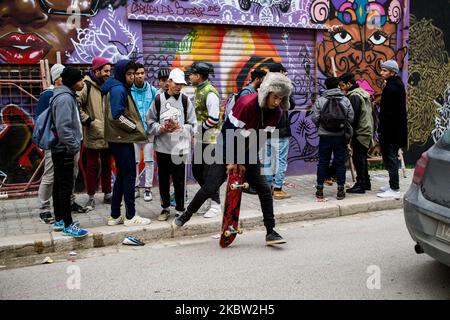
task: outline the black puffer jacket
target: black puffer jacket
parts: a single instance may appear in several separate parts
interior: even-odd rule
[[[398,145],[400,147],[406,147],[408,134],[407,129],[406,95],[405,87],[400,77],[399,76],[395,76],[388,79],[385,87],[383,90],[381,98],[379,118],[378,132],[380,139],[383,143],[390,143]]]

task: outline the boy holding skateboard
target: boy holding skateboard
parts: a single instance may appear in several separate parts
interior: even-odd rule
[[[211,165],[205,183],[193,198],[185,212],[173,221],[173,226],[177,228],[183,226],[208,198],[217,191],[226,179],[228,174],[235,172],[245,176],[248,183],[254,187],[259,197],[263,214],[266,231],[266,245],[286,243],[286,241],[274,230],[275,222],[273,211],[273,200],[271,190],[265,178],[261,174],[261,165],[256,157],[251,160],[251,140],[248,134],[251,130],[274,130],[282,114],[282,110],[289,110],[289,97],[293,88],[289,79],[281,73],[271,73],[266,76],[258,92],[244,96],[237,101],[222,128],[222,134],[218,142],[217,154],[222,152],[219,148],[223,148],[222,160],[216,157],[216,161]],[[247,137],[244,144],[234,144],[234,149],[227,148],[227,137],[235,138],[240,135]],[[258,141],[259,146],[263,145],[265,141]],[[223,160],[228,161],[228,165],[224,164]],[[245,145],[241,151],[237,149]]]

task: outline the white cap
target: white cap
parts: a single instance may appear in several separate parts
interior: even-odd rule
[[[184,72],[180,69],[178,68],[176,68],[172,70],[171,71],[168,79],[178,84],[187,84],[185,80],[185,76]]]

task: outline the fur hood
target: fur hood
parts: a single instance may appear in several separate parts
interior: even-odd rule
[[[273,92],[280,96],[283,96],[281,108],[285,110],[289,110],[290,105],[289,101],[289,97],[293,89],[290,79],[285,76],[281,73],[275,72],[269,72],[265,77],[259,89],[258,94],[258,102],[261,108],[266,108],[266,100],[270,92]]]

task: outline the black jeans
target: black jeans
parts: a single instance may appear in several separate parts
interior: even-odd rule
[[[399,172],[398,174],[399,166],[398,153],[400,149],[398,145],[387,142],[385,142],[380,139],[380,147],[383,161],[385,168],[389,174],[389,185],[392,190],[399,190]]]
[[[176,211],[184,211],[185,197],[185,169],[186,167],[185,162],[187,157],[188,156],[184,157],[183,163],[177,164],[173,162],[170,154],[156,152],[157,157],[158,175],[159,188],[162,208],[170,208],[170,177],[172,177],[174,187],[176,204]]]
[[[363,145],[356,139],[352,139],[352,152],[353,150],[352,158],[356,173],[356,183],[364,187],[370,183],[370,177],[368,171],[367,155],[368,149]]]
[[[135,215],[135,197],[134,193],[135,191],[136,169],[134,147],[133,143],[115,143],[109,142],[109,147],[114,158],[116,166],[116,176],[113,188],[113,191],[111,203],[111,217],[115,219],[121,216],[120,209],[122,198],[124,198],[126,211],[126,219],[132,219]]]
[[[54,169],[54,182],[52,195],[53,199],[54,212],[56,221],[64,220],[64,224],[66,228],[73,222],[71,214],[71,198],[74,181],[73,173],[74,169],[74,154],[69,154],[65,152],[60,152],[58,153],[52,153],[52,158]]]
[[[206,181],[206,180],[209,175],[209,171],[212,165],[205,164],[203,160],[203,153],[205,149],[210,144],[202,144],[202,155],[201,159],[198,159],[194,158],[194,162],[192,166],[192,172],[194,177],[198,183],[202,188]],[[214,191],[216,192],[211,193],[211,194],[210,198],[215,202],[220,204],[220,200],[219,189],[218,189]],[[214,156],[214,150],[211,155]]]
[[[245,179],[256,191],[258,195],[263,214],[263,221],[268,233],[272,231],[275,226],[275,222],[273,210],[273,200],[270,186],[267,183],[267,181],[263,175],[261,175],[261,164],[256,164],[254,165],[246,165]],[[190,203],[185,213],[190,216],[196,212],[208,198],[211,198],[213,194],[219,190],[221,185],[226,181],[227,177],[225,164],[212,164],[209,169],[207,178],[204,184],[196,194]]]
[[[331,157],[332,153],[334,155],[333,162],[335,166],[336,172],[336,177],[338,186],[344,186],[346,177],[345,178],[346,171],[345,162],[346,160],[347,150],[345,138],[344,136],[319,136],[319,160],[317,172],[317,186],[323,186],[324,182],[327,177],[327,173],[329,170]]]

